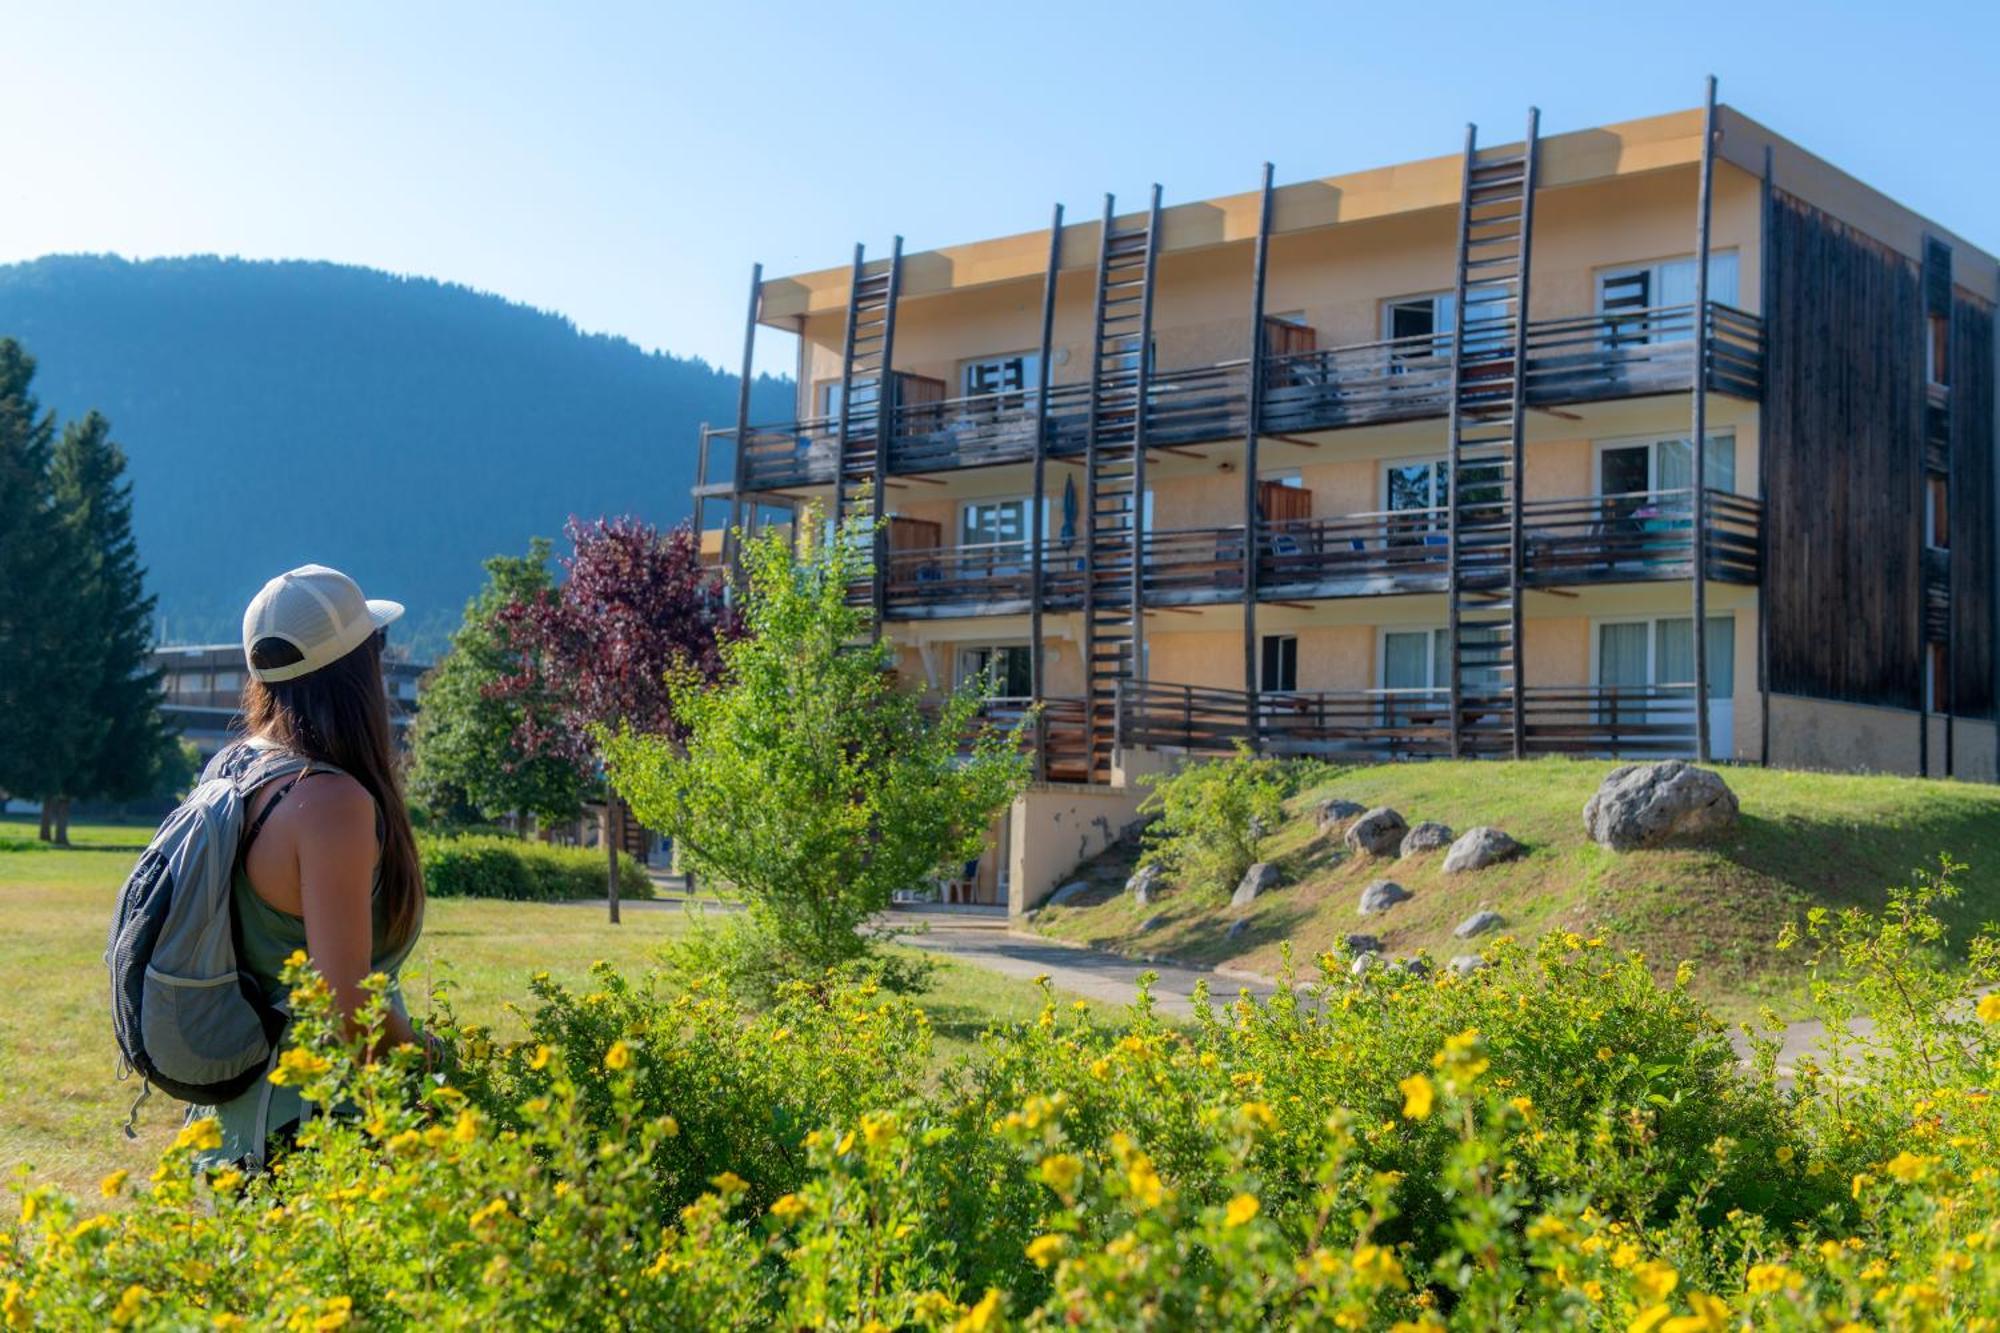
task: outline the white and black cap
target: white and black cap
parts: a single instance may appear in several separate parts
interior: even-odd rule
[[[250,602],[243,620],[243,645],[247,669],[258,680],[268,683],[290,681],[327,667],[361,646],[373,633],[398,619],[406,609],[399,602],[365,598],[360,588],[347,574],[315,563],[296,568],[269,580]]]

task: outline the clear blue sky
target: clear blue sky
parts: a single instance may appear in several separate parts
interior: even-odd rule
[[[734,365],[750,262],[779,273],[843,263],[856,238],[881,247],[899,230],[915,249],[1041,226],[1056,199],[1089,217],[1108,188],[1135,202],[1156,178],[1172,202],[1249,188],[1268,157],[1282,182],[1454,151],[1468,119],[1510,138],[1533,101],[1550,133],[1694,105],[1711,70],[1730,103],[1990,250],[2000,251],[2000,173],[1993,170],[2000,64],[2000,4],[1951,3],[1399,4],[730,4],[464,2],[221,3],[12,5],[0,23],[0,263],[54,252],[109,251],[135,257],[198,253],[331,259],[456,281],[567,314],[584,328]]]

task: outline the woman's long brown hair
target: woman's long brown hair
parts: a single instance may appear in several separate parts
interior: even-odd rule
[[[371,793],[381,817],[380,892],[387,910],[387,938],[380,947],[393,952],[409,942],[420,929],[424,903],[422,878],[390,733],[378,634],[330,665],[288,681],[268,683],[249,677],[241,704],[248,732],[345,771]]]

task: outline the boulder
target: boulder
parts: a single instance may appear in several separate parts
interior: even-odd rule
[[[1365,812],[1365,807],[1355,802],[1336,797],[1325,799],[1318,804],[1316,815],[1317,828],[1322,831],[1330,827],[1344,824]]]
[[[1424,852],[1433,851],[1446,847],[1452,842],[1453,833],[1449,826],[1433,821],[1423,821],[1412,827],[1399,844],[1399,855],[1404,858]]]
[[[1166,922],[1165,914],[1156,914],[1145,919],[1138,927],[1138,932],[1142,934],[1151,932]]]
[[[1229,940],[1234,940],[1248,929],[1249,923],[1248,918],[1239,918],[1231,923],[1224,937]]]
[[[1454,930],[1454,937],[1461,939],[1470,939],[1505,925],[1505,920],[1499,913],[1489,910],[1480,910],[1460,923]]]
[[[1152,905],[1162,873],[1157,864],[1149,864],[1139,868],[1125,883],[1125,891],[1133,895],[1136,903],[1142,907]]]
[[[1366,886],[1360,896],[1358,911],[1360,915],[1372,915],[1384,912],[1397,903],[1410,899],[1413,895],[1394,881],[1378,880]]]
[[[1739,801],[1718,773],[1679,760],[1622,766],[1609,773],[1583,809],[1585,829],[1594,841],[1617,852],[1652,847],[1674,839],[1709,835],[1733,826],[1739,816]]]
[[[1441,868],[1444,873],[1453,874],[1481,869],[1491,864],[1515,858],[1525,851],[1524,847],[1500,829],[1489,826],[1481,826],[1470,830],[1452,843]]]
[[[1412,977],[1424,978],[1432,975],[1433,967],[1429,959],[1420,955],[1395,960],[1392,966]]]
[[[1451,972],[1462,977],[1487,967],[1485,960],[1477,955],[1458,955],[1451,958],[1448,965]]]
[[[1073,900],[1089,889],[1089,882],[1079,880],[1063,885],[1053,892],[1046,901],[1046,905],[1063,906],[1070,904]]]
[[[1373,952],[1359,954],[1353,958],[1349,968],[1351,976],[1359,978],[1381,965],[1381,959]]]
[[[1241,908],[1250,905],[1260,894],[1278,886],[1281,879],[1280,873],[1274,863],[1260,862],[1253,865],[1247,870],[1232,896],[1232,906]]]
[[[1354,933],[1345,935],[1343,942],[1348,952],[1354,955],[1382,953],[1382,941],[1377,935]]]
[[[1377,807],[1364,813],[1347,830],[1343,838],[1348,847],[1357,852],[1379,857],[1394,856],[1409,828],[1404,819],[1396,810],[1386,807]]]

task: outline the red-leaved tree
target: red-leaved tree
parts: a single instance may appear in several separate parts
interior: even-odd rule
[[[489,686],[488,695],[518,703],[523,714],[514,742],[523,755],[561,757],[593,776],[598,765],[590,728],[630,724],[636,731],[677,738],[680,733],[664,678],[670,667],[685,663],[711,679],[721,670],[718,641],[741,632],[736,618],[724,603],[719,575],[701,565],[699,537],[687,523],[664,532],[634,517],[583,523],[572,517],[565,531],[574,553],[563,562],[567,577],[557,588],[505,607],[496,618],[501,638],[522,664],[520,671]],[[608,816],[605,834],[609,843],[611,920],[619,920],[614,831]]]

